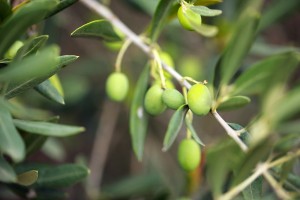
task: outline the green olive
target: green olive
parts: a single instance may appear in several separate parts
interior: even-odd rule
[[[181,5],[179,9],[178,8],[177,16],[179,21],[183,28],[187,29],[188,30],[193,31],[194,29],[194,27],[200,26],[202,22],[201,16],[193,11],[187,7],[184,8],[186,8],[185,11]]]
[[[178,148],[178,157],[179,165],[186,171],[191,171],[195,169],[196,169],[200,162],[201,158],[201,151],[200,147],[198,143],[191,139],[185,139],[181,141]]]
[[[183,96],[178,90],[174,89],[165,89],[162,95],[162,100],[168,108],[170,108],[176,110],[182,105],[185,103],[184,97]]]
[[[24,45],[22,41],[17,40],[17,42],[16,40],[13,44],[8,50],[5,54],[4,57],[8,59],[13,59],[15,56],[18,50]]]
[[[146,93],[144,101],[145,110],[150,114],[153,115],[158,115],[162,113],[166,108],[166,106],[163,102],[162,99],[162,95],[164,90],[158,85],[153,85]]]
[[[187,97],[188,105],[192,112],[198,115],[205,115],[210,111],[212,103],[212,98],[209,89],[203,84],[199,83],[194,85],[189,89]]]
[[[106,92],[110,99],[118,102],[124,100],[127,95],[129,87],[129,82],[127,77],[124,73],[118,72],[113,72],[108,78],[106,82]]]

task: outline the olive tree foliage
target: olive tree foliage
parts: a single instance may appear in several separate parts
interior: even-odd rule
[[[134,94],[131,102],[129,119],[132,148],[137,160],[143,162],[144,148],[152,108],[147,110],[147,93],[154,85],[157,89],[149,97],[149,103],[155,102],[162,103],[160,109],[152,114],[161,114],[166,109],[176,109],[169,122],[162,145],[162,154],[173,146],[181,127],[185,127],[188,146],[191,152],[180,149],[179,162],[186,171],[187,187],[183,187],[178,191],[171,190],[156,174],[150,173],[141,177],[136,177],[114,185],[92,197],[101,198],[126,198],[147,195],[159,199],[175,199],[183,196],[194,199],[261,199],[266,198],[295,199],[299,197],[300,180],[295,171],[299,161],[299,120],[297,116],[300,110],[300,89],[297,84],[289,85],[292,75],[299,67],[300,55],[298,49],[294,48],[275,50],[252,63],[245,63],[251,48],[264,29],[285,15],[299,7],[299,1],[273,1],[267,8],[263,7],[263,0],[244,1],[229,31],[230,36],[213,67],[202,80],[195,80],[178,73],[173,63],[164,59],[163,50],[159,47],[158,40],[168,24],[178,19],[182,27],[202,37],[214,38],[218,32],[218,26],[205,24],[207,17],[222,16],[222,10],[211,8],[223,3],[219,0],[158,0],[150,23],[145,28],[145,32],[139,35],[130,30],[109,8],[107,1],[79,0],[30,0],[14,6],[13,1],[0,0],[0,151],[0,181],[17,194],[25,198],[59,199],[64,198],[64,193],[59,189],[70,186],[86,177],[90,171],[85,167],[77,164],[66,164],[55,166],[37,163],[25,163],[28,156],[40,149],[49,137],[65,137],[85,131],[82,127],[57,124],[58,118],[42,110],[24,105],[18,95],[32,89],[56,103],[64,104],[64,96],[56,73],[79,57],[72,55],[60,55],[58,45],[45,45],[49,35],[32,34],[28,29],[77,2],[87,6],[90,10],[99,14],[99,20],[88,22],[72,32],[71,37],[87,37],[122,45],[116,60],[115,77],[122,76],[123,90],[128,90],[128,81],[121,70],[121,62],[128,47],[133,44],[149,57],[145,66],[139,66],[143,69],[134,88]],[[227,138],[214,144],[205,144],[193,126],[193,115],[211,115],[224,129]],[[243,127],[236,123],[226,121],[218,112],[242,108],[250,103],[254,97],[259,103],[259,109],[251,121]],[[107,90],[114,100],[121,101],[126,97],[114,91],[114,83],[110,83]],[[133,2],[147,10],[147,1],[135,0]],[[179,92],[170,91],[171,97],[164,93],[175,86]],[[202,182],[196,177],[202,173]],[[191,191],[193,184],[198,186]]]
[[[79,37],[100,38],[107,42],[118,42],[123,43],[116,61],[115,73],[120,73],[120,64],[124,54],[129,45],[133,44],[147,55],[149,59],[145,66],[139,66],[144,69],[135,85],[130,111],[130,135],[132,143],[132,147],[137,159],[142,162],[148,123],[154,115],[159,115],[165,110],[168,103],[164,102],[163,93],[169,89],[168,82],[172,81],[180,88],[185,100],[177,109],[171,118],[162,143],[162,153],[170,148],[174,143],[182,126],[186,126],[186,137],[195,141],[205,150],[205,159],[201,163],[205,166],[194,170],[205,174],[201,185],[193,192],[180,192],[174,195],[186,195],[192,198],[235,199],[251,199],[274,198],[291,199],[299,197],[299,178],[294,170],[297,165],[299,154],[299,126],[297,116],[300,110],[299,102],[300,94],[299,86],[288,84],[293,73],[298,69],[300,56],[298,48],[293,49],[274,51],[245,67],[245,60],[249,54],[251,48],[263,30],[286,14],[299,7],[299,2],[293,0],[287,4],[283,1],[274,1],[267,8],[263,7],[263,1],[245,1],[233,23],[229,39],[219,56],[218,61],[203,80],[194,80],[189,77],[184,77],[175,70],[162,55],[163,49],[159,48],[158,39],[170,22],[178,19],[183,28],[198,33],[200,37],[215,37],[219,28],[213,25],[204,24],[201,18],[214,17],[222,14],[221,10],[209,8],[214,4],[223,3],[218,0],[180,0],[158,1],[155,11],[145,32],[139,35],[131,31],[116,14],[112,13],[107,5],[91,0],[79,1],[104,18],[89,22],[76,29],[70,36]],[[229,137],[213,145],[205,146],[192,125],[193,114],[205,117],[208,111],[222,127]],[[260,107],[253,119],[244,127],[236,123],[228,122],[217,112],[238,109],[249,104],[254,97],[258,100]],[[124,181],[123,186],[133,193],[123,191],[120,184],[105,193],[108,197],[129,196],[142,191],[129,189],[126,184],[139,184],[143,183],[140,179]],[[208,104],[210,106],[207,112],[200,106],[207,106],[202,103],[211,97],[202,96],[203,90],[199,89],[189,94],[194,85],[205,85],[212,97]],[[137,5],[148,8],[147,3],[136,0]],[[182,165],[182,155],[184,151],[180,150],[179,161]],[[191,173],[187,173],[189,180],[193,180]],[[190,163],[181,167],[190,169]]]
[[[58,137],[65,137],[77,134],[84,131],[83,127],[59,124],[58,122],[59,116],[54,116],[48,111],[31,107],[23,103],[21,95],[29,90],[34,90],[55,103],[64,105],[64,96],[56,73],[63,69],[63,68],[74,61],[79,57],[74,55],[60,55],[60,49],[58,45],[45,45],[49,37],[48,35],[41,35],[34,29],[33,25],[38,24],[60,11],[73,4],[76,1],[37,0],[16,2],[18,1],[14,1],[0,0],[0,89],[1,93],[0,100],[0,182],[4,184],[10,189],[23,198],[61,198],[65,197],[65,193],[61,189],[72,185],[82,180],[88,175],[89,171],[85,166],[69,163],[55,166],[45,163],[32,163],[27,161],[28,156],[39,150],[49,138]]]

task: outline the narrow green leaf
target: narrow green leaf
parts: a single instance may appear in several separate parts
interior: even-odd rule
[[[14,118],[18,118],[32,120],[45,120],[49,118],[50,118],[51,115],[49,111],[42,110],[34,108],[29,107],[31,106],[26,105],[26,106],[19,102],[15,99],[11,100],[6,100],[2,99],[1,102],[2,106],[5,106],[6,108],[11,114]]]
[[[234,172],[235,170],[235,175],[233,180],[232,182],[232,186],[234,186],[238,184],[247,178],[251,174],[258,163],[267,158],[267,157],[272,150],[272,143],[274,143],[270,140],[264,140],[255,146],[250,148],[246,154],[239,162],[236,166]]]
[[[160,1],[156,9],[153,17],[151,22],[150,29],[150,37],[152,41],[156,41],[159,35],[167,21],[172,11],[173,5],[176,1],[177,0],[160,0]],[[178,3],[177,6],[178,8]]]
[[[290,91],[273,107],[277,109],[275,109],[273,110],[272,117],[274,121],[279,122],[287,119],[291,117],[300,112],[300,105],[299,101],[300,97],[300,86],[298,86]]]
[[[263,177],[261,176],[255,180],[247,187],[242,191],[243,196],[245,200],[254,200],[263,199],[262,194],[262,189]]]
[[[0,152],[1,152],[8,155],[12,158],[13,161],[18,162],[22,161],[24,159],[25,155],[25,146],[23,141],[21,137],[17,131],[13,123],[13,120],[10,114],[2,104],[0,104]]]
[[[211,17],[213,16],[217,16],[223,13],[222,12],[221,10],[211,9],[205,6],[191,6],[190,8],[196,13],[200,14],[202,16],[207,16]]]
[[[114,28],[109,21],[105,20],[96,20],[94,21],[93,21],[83,25],[72,32],[71,35],[73,37],[87,37],[103,39],[107,41],[118,41],[122,40],[122,39],[118,33],[116,32]]]
[[[237,109],[243,107],[247,105],[251,102],[251,99],[249,97],[243,96],[234,96],[230,97],[226,100],[221,103],[217,108],[219,110],[230,110]]]
[[[263,30],[272,24],[276,22],[281,18],[292,13],[298,9],[299,11],[300,5],[300,1],[295,0],[289,1],[288,2],[284,0],[278,0],[273,2],[272,2],[266,10],[265,10],[263,15],[259,24],[258,30],[261,31]]]
[[[149,172],[147,173],[129,177],[119,181],[116,183],[106,186],[104,186],[103,191],[103,195],[101,199],[128,199],[132,196],[135,195],[145,195],[152,191],[157,193],[157,187],[159,186],[161,191],[162,190],[166,189],[160,175],[156,172]]]
[[[25,82],[19,84],[13,85],[9,87],[7,92],[5,96],[7,97],[5,98],[10,98],[14,97],[23,92],[34,87],[35,86],[46,80],[50,77],[56,73],[63,67],[72,62],[78,58],[78,56],[70,55],[64,55],[66,56],[62,56],[58,57],[59,60],[57,65],[52,66],[43,72],[44,75],[42,76],[33,78]],[[45,64],[48,65],[49,63]]]
[[[73,55],[63,55],[59,57],[59,62],[58,66],[59,68],[64,67],[72,63],[79,58],[79,56]]]
[[[75,164],[63,164],[65,165],[55,166],[42,167],[38,169],[39,175],[39,177],[35,185],[38,187],[57,188],[69,187],[69,186],[73,185],[78,182],[82,181],[90,172],[89,169],[83,166]]]
[[[26,155],[30,155],[40,149],[44,145],[48,138],[48,136],[39,135],[35,134],[26,133],[23,138],[25,143],[26,149]]]
[[[215,36],[218,32],[218,28],[215,26],[204,24],[202,22],[201,26],[194,27],[196,32],[197,32],[202,35],[206,37],[211,37]]]
[[[232,89],[230,93],[232,95],[240,94],[249,95],[263,92],[274,85],[273,83],[274,81],[278,82],[288,75],[296,68],[299,61],[299,54],[293,51],[287,52],[271,56],[250,66],[249,68],[238,77],[232,86]],[[279,76],[276,79],[275,76]]]
[[[195,3],[195,5],[199,5],[206,6],[220,3],[223,1],[221,0],[196,0]]]
[[[215,88],[219,88],[220,85],[227,85],[231,80],[234,75],[240,67],[254,40],[256,35],[256,30],[258,22],[259,15],[255,10],[250,9],[245,11],[243,16],[241,16],[234,30],[229,43],[226,48],[223,52],[217,64],[215,71],[214,84]]]
[[[4,18],[6,18],[10,15],[12,14],[11,6],[9,4],[7,0],[0,0],[0,23],[6,19]]]
[[[183,121],[186,113],[188,110],[188,106],[186,105],[182,105],[182,106],[178,108],[171,118],[166,132],[165,135],[163,143],[163,151],[167,151],[171,146],[175,140],[182,126]]]
[[[38,177],[38,171],[36,170],[31,170],[26,172],[25,172],[18,175],[17,178],[17,182],[19,185],[28,186],[32,185],[33,184],[37,181]]]
[[[300,133],[300,120],[295,120],[291,121],[285,122],[279,124],[277,128],[277,130],[281,133],[285,134],[294,133]]]
[[[16,127],[27,132],[32,133],[48,136],[63,137],[74,135],[84,131],[85,129],[82,127],[73,126],[56,124],[47,122],[30,121],[14,119],[13,121]]]
[[[203,146],[205,146],[205,145],[200,138],[194,128],[192,122],[189,118],[189,117],[186,116],[185,119],[185,123],[187,128],[190,132],[195,141],[199,144]]]
[[[7,49],[23,34],[24,34],[28,27],[41,21],[42,21],[49,11],[56,7],[58,1],[54,0],[41,0],[37,1],[31,1],[21,7],[8,17],[5,21],[0,27],[0,58],[2,58]]]
[[[79,0],[60,0],[60,1],[56,7],[54,8],[56,9],[51,10],[49,14],[46,16],[49,17],[63,10],[64,9],[69,7],[78,1]]]
[[[48,35],[42,35],[38,36],[28,40],[18,51],[15,57],[14,56],[14,60],[17,60],[23,57],[25,57],[34,54],[45,44],[49,37]]]
[[[229,139],[225,139],[220,142],[212,147],[208,148],[207,150],[206,159],[207,163],[206,168],[207,169],[206,174],[208,182],[209,185],[212,191],[214,198],[215,199],[223,193],[223,189],[225,185],[227,178],[228,174],[232,172],[233,168],[236,164],[241,158],[243,153],[240,149],[233,141]]]
[[[10,164],[4,159],[2,155],[0,155],[0,181],[3,182],[9,183],[16,182],[17,180],[17,176],[14,170]]]
[[[43,82],[36,86],[35,85],[35,90],[37,91],[44,96],[50,100],[54,101],[55,102],[63,105],[65,104],[63,96],[59,93],[57,89],[52,85],[48,79]]]
[[[43,76],[49,73],[49,71],[53,70],[53,68],[56,68],[58,61],[59,50],[57,46],[51,46],[39,52],[39,54],[30,56],[18,61],[12,62],[6,67],[2,69],[0,69],[0,80],[4,82],[8,82],[12,84],[16,84],[28,81],[36,77]]]
[[[148,116],[144,108],[144,97],[147,90],[150,73],[150,70],[149,65],[147,65],[137,81],[135,90],[131,106],[130,113],[130,130],[131,140],[134,152],[138,160],[141,161],[143,156],[144,144],[147,130],[148,122]]]

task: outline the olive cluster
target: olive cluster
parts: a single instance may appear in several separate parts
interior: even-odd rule
[[[151,115],[155,116],[160,114],[166,110],[167,108],[175,110],[179,109],[182,106],[187,104],[190,110],[195,114],[201,116],[208,114],[211,108],[212,102],[212,98],[209,90],[205,84],[201,83],[197,83],[191,86],[187,93],[186,97],[180,92],[172,86],[166,88],[162,88],[160,82],[154,83],[147,91],[145,95],[144,102],[144,107],[147,112]],[[189,171],[193,170],[199,165],[201,158],[201,151],[200,147],[198,143],[192,139],[188,138],[181,141],[178,150],[178,160],[180,165],[184,170]],[[115,101],[123,101],[128,93],[129,86],[129,82],[127,77],[124,73],[118,72],[113,72],[108,78],[106,84],[106,91],[109,98]]]

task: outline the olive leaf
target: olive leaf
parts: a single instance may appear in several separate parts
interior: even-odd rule
[[[160,1],[157,7],[156,8],[155,12],[150,25],[150,39],[151,37],[152,41],[156,41],[160,33],[167,21],[172,11],[173,5],[176,0],[170,0],[166,1],[164,0],[160,0]]]
[[[18,162],[22,161],[25,157],[25,146],[24,142],[15,127],[12,120],[13,120],[11,115],[4,105],[3,107],[1,101],[0,102],[0,151],[2,154],[6,154],[11,157],[14,162]]]
[[[24,172],[20,174],[18,174],[17,179],[17,183],[24,186],[29,186],[33,184],[37,181],[38,177],[38,171],[36,170],[29,170],[31,171]]]
[[[183,121],[187,111],[188,111],[188,107],[187,105],[183,105],[177,109],[171,118],[166,132],[165,135],[163,143],[163,151],[167,151],[171,146],[175,140],[182,126]]]
[[[13,121],[16,127],[27,132],[32,133],[48,136],[60,137],[64,137],[74,135],[84,131],[84,128],[75,126],[63,125],[47,122],[38,121],[34,121],[22,120],[14,119]]]
[[[193,126],[192,121],[190,117],[188,117],[188,113],[187,112],[185,119],[185,124],[187,128],[190,132],[194,140],[199,144],[203,146],[205,146],[205,145],[200,138],[195,130]],[[192,111],[187,111],[190,112]]]
[[[121,36],[117,33],[112,25],[109,21],[101,19],[102,20],[98,20],[92,21],[83,25],[72,32],[71,35],[73,37],[81,37],[96,38],[103,39],[107,41],[118,41],[122,40]]]
[[[234,75],[240,67],[252,44],[254,40],[256,35],[256,31],[259,19],[259,14],[253,10],[249,9],[250,10],[246,10],[240,18],[233,32],[229,43],[226,48],[223,52],[219,60],[215,69],[214,86],[217,90],[221,86],[227,85],[231,80]]]
[[[49,11],[50,11],[57,6],[58,1],[54,0],[41,0],[37,1],[29,1],[28,3],[21,7],[7,18],[3,24],[1,24],[0,31],[0,59],[6,51],[21,35],[25,33],[26,29],[32,25],[37,23],[43,20]]]
[[[131,140],[133,148],[133,150],[138,160],[141,161],[143,156],[143,152],[145,139],[147,130],[148,122],[148,116],[144,109],[144,98],[148,85],[149,77],[150,73],[150,69],[149,65],[147,65],[137,81],[135,90],[130,110],[130,130]]]
[[[5,159],[1,154],[0,157],[0,180],[1,182],[5,182],[9,183],[16,182],[17,180],[17,176],[13,168]]]
[[[36,91],[37,91],[44,96],[49,99],[53,101],[63,105],[65,104],[64,99],[63,97],[55,87],[51,84],[50,80],[46,79],[48,80],[46,80],[38,85],[34,87]]]
[[[249,97],[243,96],[233,96],[231,97],[230,97],[226,100],[221,103],[217,108],[219,111],[222,110],[230,110],[239,108],[243,107],[247,105],[251,102],[251,99]]]
[[[211,9],[205,6],[190,6],[191,11],[192,10],[196,13],[200,14],[202,16],[209,16],[207,17],[217,16],[223,13],[222,12],[221,10]]]

